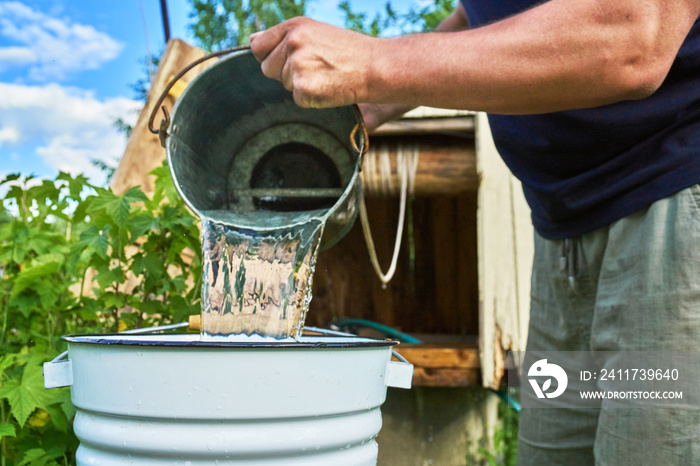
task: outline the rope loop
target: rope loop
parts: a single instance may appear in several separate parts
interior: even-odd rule
[[[407,155],[403,145],[399,145],[396,152],[396,170],[401,183],[400,194],[399,216],[392,259],[388,271],[384,273],[379,263],[366,209],[364,193],[361,198],[359,214],[366,243],[371,262],[375,272],[382,283],[383,289],[391,281],[396,271],[402,238],[408,194],[413,195],[415,187],[415,177],[417,170],[419,154],[418,145],[412,145]],[[391,172],[389,162],[389,151],[383,146],[379,153],[381,170],[382,186],[386,192],[392,189]],[[375,173],[375,156],[373,152],[367,161],[369,169],[371,165],[372,174],[368,174],[368,179],[373,180]]]

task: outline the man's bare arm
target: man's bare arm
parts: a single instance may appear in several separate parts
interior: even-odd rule
[[[304,18],[290,20],[251,37],[251,46],[266,75],[280,80],[292,91],[298,104],[310,107],[326,107],[362,102],[375,104],[388,103],[410,106],[423,105],[484,111],[495,113],[538,113],[603,105],[623,100],[641,98],[653,93],[663,81],[682,43],[700,12],[700,0],[551,0],[522,13],[484,27],[456,32],[438,32],[387,39],[372,38]]]
[[[367,127],[371,132],[383,123],[397,118],[415,107],[413,104],[386,104],[358,103]],[[468,21],[466,13],[460,2],[451,14],[440,23],[435,30],[437,32],[457,32],[468,28]]]

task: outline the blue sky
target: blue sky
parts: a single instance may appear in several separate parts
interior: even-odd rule
[[[143,61],[148,52],[160,54],[165,47],[159,0],[0,0],[0,180],[8,173],[18,172],[51,178],[60,170],[88,175],[94,183],[104,183],[104,174],[90,164],[90,160],[99,159],[113,165],[121,155],[126,143],[125,137],[114,128],[113,122],[118,118],[134,123],[142,104],[136,100],[131,85],[145,76]],[[172,36],[194,43],[188,31],[189,0],[167,0]],[[341,25],[341,12],[336,8],[340,0],[310,0],[307,9],[310,17]],[[368,0],[351,0],[352,9],[373,14],[385,3]],[[398,8],[410,6],[413,2],[394,0],[393,5]]]

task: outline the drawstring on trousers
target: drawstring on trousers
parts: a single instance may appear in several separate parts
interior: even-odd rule
[[[576,279],[580,276],[581,270],[581,264],[579,264],[577,251],[580,247],[580,240],[579,236],[574,238],[567,238],[563,240],[560,261],[560,272],[566,272],[572,291],[576,291]]]

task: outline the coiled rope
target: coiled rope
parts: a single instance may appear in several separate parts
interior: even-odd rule
[[[360,217],[363,231],[371,263],[384,289],[395,275],[402,238],[408,195],[413,196],[415,189],[415,179],[419,157],[419,149],[417,143],[409,146],[399,143],[396,152],[396,168],[397,176],[400,182],[400,207],[394,249],[390,266],[386,273],[383,272],[377,256],[365,205],[364,192],[370,190],[388,195],[394,193],[394,185],[391,173],[390,154],[388,145],[384,144],[376,151],[371,151],[366,155],[365,160],[363,183],[363,195],[360,202]],[[377,157],[379,161],[379,170],[377,170]]]

